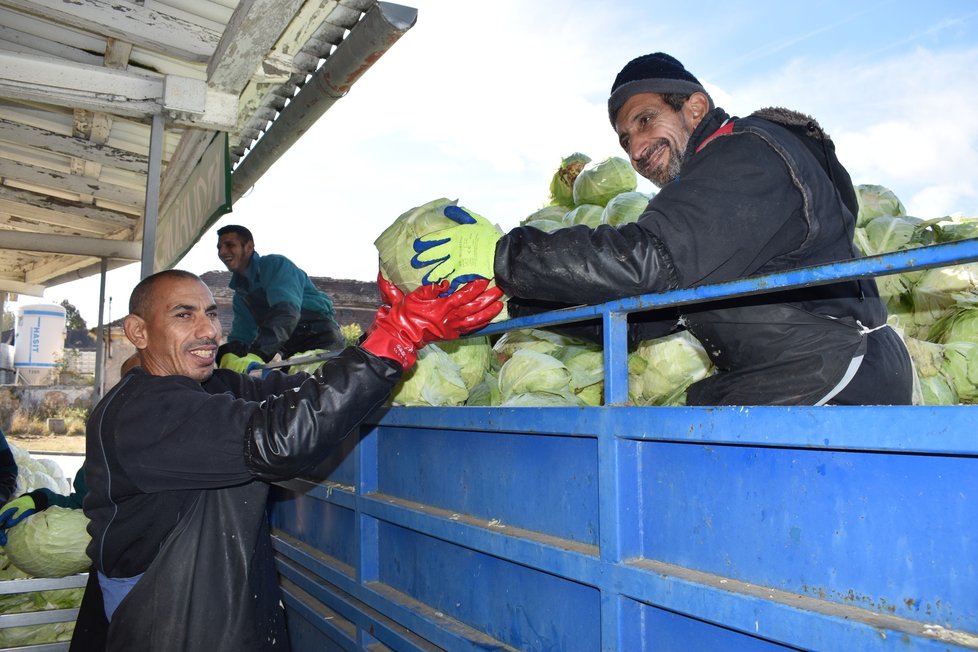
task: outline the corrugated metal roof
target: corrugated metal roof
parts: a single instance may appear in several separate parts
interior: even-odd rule
[[[232,165],[258,156],[256,142],[278,122],[282,111],[338,51],[352,52],[353,62],[344,54],[343,81],[333,83],[338,98],[397,37],[359,51],[346,39],[369,16],[395,8],[406,21],[401,31],[413,25],[414,9],[370,0],[86,0],[0,0],[0,291],[40,295],[45,287],[97,273],[102,260],[111,268],[140,259],[143,229],[146,201],[153,115],[164,115],[159,215],[173,202],[216,133],[226,131]],[[208,225],[193,224],[171,247],[183,253],[200,237]],[[278,138],[274,159],[294,141]],[[249,166],[261,173],[270,163]]]

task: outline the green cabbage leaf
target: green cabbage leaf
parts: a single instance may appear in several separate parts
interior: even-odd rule
[[[611,157],[595,165],[585,167],[577,177],[574,183],[573,190],[574,205],[591,204],[603,207],[614,197],[624,192],[634,191],[637,186],[637,177],[636,173],[628,161],[619,157]]]
[[[629,191],[618,194],[609,201],[604,208],[601,218],[601,223],[616,226],[622,224],[636,222],[648,205],[650,199],[648,195],[638,191]]]

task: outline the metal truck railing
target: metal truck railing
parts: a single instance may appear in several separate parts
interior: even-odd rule
[[[0,613],[0,634],[4,630],[17,627],[35,627],[48,624],[75,623],[78,611],[77,607],[67,609],[46,609],[27,611],[16,613]],[[84,588],[88,575],[84,573],[60,578],[40,578],[5,580],[0,582],[0,596],[42,591]],[[68,650],[70,640],[57,642],[10,646],[0,645],[0,649],[12,652],[63,652]]]

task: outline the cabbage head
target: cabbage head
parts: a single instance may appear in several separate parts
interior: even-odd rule
[[[487,372],[483,380],[472,387],[469,392],[469,396],[465,403],[468,406],[498,406],[500,403],[500,396],[497,377],[491,372]]]
[[[935,236],[935,241],[940,243],[949,242],[978,237],[978,218],[957,216],[950,216],[936,220],[933,228]]]
[[[952,309],[945,313],[931,328],[928,339],[935,342],[946,343],[956,341],[965,341],[978,342],[978,305],[959,304]],[[978,302],[978,295],[974,298]]]
[[[566,366],[553,356],[526,349],[518,349],[501,367],[498,378],[501,400],[504,405],[515,396],[528,393],[538,393],[562,395],[572,394],[570,387],[572,376]]]
[[[436,344],[429,344],[418,351],[417,363],[407,373],[394,389],[391,400],[394,405],[411,406],[455,406],[464,404],[468,397],[469,393],[460,371],[459,365]]]
[[[537,220],[532,220],[524,223],[523,226],[532,227],[545,232],[550,233],[568,226],[562,221],[558,221],[547,219],[539,219]]]
[[[605,205],[601,219],[601,223],[616,226],[622,224],[635,222],[647,207],[650,199],[648,195],[638,191],[629,191],[618,194]]]
[[[584,405],[592,407],[597,407],[602,405],[604,400],[603,386],[603,382],[585,387],[575,391],[577,397]]]
[[[520,223],[521,226],[533,227],[546,232],[551,232],[565,227],[563,220],[568,208],[563,206],[551,205],[538,210],[531,214]]]
[[[913,309],[913,320],[920,332],[925,332],[942,317],[955,308],[958,303],[971,303],[978,294],[978,263],[966,263],[958,265],[947,266],[929,269],[920,274],[919,279],[913,286],[910,297]],[[933,335],[928,335],[925,339],[934,339]]]
[[[932,376],[919,378],[920,387],[921,391],[920,404],[927,405],[959,405],[959,399],[955,391],[943,374]]]
[[[580,340],[541,329],[518,329],[505,332],[496,342],[493,349],[500,363],[505,363],[517,350],[526,349],[558,357],[566,347],[580,345]]]
[[[7,531],[8,541],[5,551],[10,560],[16,567],[34,577],[56,578],[83,572],[92,565],[85,551],[91,538],[86,529],[89,521],[81,510],[52,506],[27,518]]]
[[[575,180],[584,168],[591,160],[588,156],[578,152],[563,158],[557,171],[553,175],[550,186],[550,204],[554,206],[561,206],[568,209],[575,205],[573,191]]]
[[[492,346],[487,336],[474,336],[476,337],[465,338],[438,343],[437,347],[446,353],[458,366],[459,373],[466,387],[470,390],[476,385],[484,381],[486,373],[490,370],[493,357]]]
[[[884,276],[876,276],[875,280],[881,297],[885,303],[888,311],[890,324],[899,328],[911,335],[917,335],[917,327],[913,318],[913,307],[911,293],[913,285],[910,274],[891,274]]]
[[[892,191],[880,185],[865,184],[856,186],[858,207],[857,226],[863,226],[876,217],[883,215],[897,216],[906,214],[905,207]]]
[[[604,357],[603,352],[600,348],[584,347],[571,347],[561,354],[557,356],[564,364],[572,374],[572,386],[576,389],[586,387],[603,381],[604,367]]]
[[[593,228],[600,224],[603,212],[603,207],[590,204],[582,204],[566,213],[564,217],[564,226],[584,225]]]
[[[624,192],[634,191],[637,186],[637,175],[628,161],[619,157],[611,157],[595,165],[586,167],[578,176],[574,183],[573,192],[574,205],[591,204],[603,207],[614,197]]]
[[[642,358],[645,364],[629,362],[629,396],[636,405],[685,405],[685,392],[689,385],[710,375],[714,368],[701,343],[686,330],[666,336],[641,342],[632,356]],[[639,374],[632,374],[631,369],[643,369]]]
[[[942,370],[943,374],[958,397],[960,402],[969,404],[978,403],[978,342],[962,341],[953,341],[944,345],[945,360]]]
[[[886,252],[892,252],[916,246],[913,242],[917,225],[912,218],[883,215],[873,219],[864,226],[870,251],[862,251],[866,255],[876,255]]]
[[[596,348],[570,347],[559,357],[571,374],[571,389],[585,405],[598,406],[603,402],[603,387],[604,361],[603,350]]]
[[[380,268],[386,278],[407,294],[422,285],[424,277],[432,267],[417,269],[412,266],[412,260],[415,255],[414,244],[416,238],[457,225],[455,221],[445,215],[445,209],[450,206],[456,206],[458,201],[440,198],[410,210],[399,216],[374,242],[379,254]],[[490,279],[495,275],[492,269],[460,270],[457,273],[474,273]],[[491,223],[483,217],[475,213],[468,211],[477,222]]]
[[[532,222],[540,220],[562,221],[564,216],[568,209],[567,207],[555,205],[546,206],[530,214],[519,223],[524,226]]]

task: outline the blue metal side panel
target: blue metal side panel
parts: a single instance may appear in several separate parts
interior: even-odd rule
[[[357,432],[347,437],[330,457],[303,477],[272,487],[270,498],[270,525],[283,533],[335,558],[350,569],[357,568],[358,555],[355,501],[352,494],[357,475],[356,462],[356,448],[360,438]]]
[[[497,522],[502,526],[522,528],[596,546],[598,536],[597,483],[597,444],[593,438],[536,436],[486,432],[468,432],[461,438],[458,432],[448,430],[388,428],[378,442],[379,491],[383,494]]]
[[[380,528],[381,558],[379,581],[440,612],[517,649],[590,651],[600,649],[599,627],[600,623],[599,592],[594,588],[405,529],[383,523]]]
[[[978,518],[970,486],[978,472],[978,439],[972,433],[978,410],[964,406],[955,408],[698,408],[396,409],[386,412],[337,470],[353,463],[359,478],[352,484],[292,482],[274,508],[279,553],[352,598],[331,597],[324,602],[361,628],[378,629],[378,614],[443,649],[658,649],[676,637],[733,650],[783,646],[801,649],[889,650],[978,650],[978,577],[974,555]],[[597,545],[563,536],[593,531],[595,509],[598,515]],[[535,509],[550,532],[511,522],[528,518]],[[380,638],[397,649],[428,649],[417,645],[388,634]],[[500,465],[515,457],[516,473],[498,482]],[[585,508],[574,511],[570,496],[578,496]],[[533,510],[512,504],[530,500]]]
[[[781,645],[679,614],[625,599],[622,610],[623,615],[622,624],[623,633],[619,649],[635,652],[659,652],[665,650],[712,651],[733,652],[785,652],[799,648]]]
[[[359,443],[359,436],[355,433],[346,437],[332,454],[322,463],[302,476],[312,480],[328,479],[333,483],[342,485],[353,486],[356,481],[357,473],[355,452]]]
[[[288,491],[285,486],[273,488],[271,500],[271,526],[311,547],[336,559],[351,568],[355,568],[357,564],[355,514],[353,510],[319,498],[315,492],[306,492],[300,483],[290,483],[288,486],[300,491]]]
[[[973,458],[946,458],[876,453],[856,455],[847,452],[787,449],[768,449],[645,442],[639,445],[638,462],[644,474],[633,497],[642,520],[655,526],[646,529],[642,557],[915,620],[978,632],[978,566],[974,525],[978,520],[978,497],[971,489],[978,466]]]
[[[331,638],[325,633],[314,625],[306,616],[308,612],[301,603],[288,601],[288,628],[291,650],[315,650],[319,652],[334,652],[356,650],[356,645],[350,643],[342,644]]]

